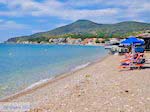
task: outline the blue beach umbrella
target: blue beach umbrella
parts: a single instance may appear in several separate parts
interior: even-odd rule
[[[135,45],[144,45],[145,41],[141,39],[139,39],[133,36],[129,37],[128,38],[123,40],[124,41],[121,41],[120,45],[131,46],[132,48],[132,53],[135,53]]]
[[[132,36],[128,38],[123,40],[123,42],[122,40],[120,44],[123,45],[131,46],[132,45],[144,45],[145,41],[144,43],[144,40],[136,38],[137,37]]]

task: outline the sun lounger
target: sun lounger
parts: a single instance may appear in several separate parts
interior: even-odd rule
[[[136,53],[136,54],[132,56],[133,55],[130,55],[126,56],[128,55],[125,56],[126,58],[122,60],[121,61],[121,66],[120,64],[119,69],[126,68],[131,68],[129,69],[134,68],[139,68],[143,67],[144,63],[145,63],[145,59],[143,58],[144,54],[145,53]]]

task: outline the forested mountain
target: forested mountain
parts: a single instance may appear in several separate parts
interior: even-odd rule
[[[76,38],[85,37],[83,38],[94,37],[100,37],[104,38],[109,36],[114,37],[123,37],[127,35],[128,34],[135,32],[147,30],[150,30],[150,23],[145,23],[132,21],[128,21],[112,24],[101,24],[97,23],[87,20],[78,20],[73,23],[60,27],[57,28],[49,31],[36,33],[28,36],[15,37],[8,40],[7,42],[15,42],[19,40],[35,40],[36,38],[41,39],[57,38],[61,37],[64,38],[70,36],[72,36]]]

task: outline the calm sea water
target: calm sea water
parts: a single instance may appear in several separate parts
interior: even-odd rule
[[[104,48],[105,47],[87,46],[83,46],[63,45],[24,45],[4,44],[0,44],[0,98],[13,94],[28,87],[37,82],[47,79],[51,78],[62,73],[67,72],[78,67],[88,63],[106,56],[107,52]]]

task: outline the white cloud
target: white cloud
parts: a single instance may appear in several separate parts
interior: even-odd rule
[[[5,20],[2,19],[0,19],[0,23],[1,23]]]
[[[81,10],[68,7],[69,3],[64,3],[54,0],[46,0],[42,2],[38,2],[31,0],[25,0],[27,1],[21,0],[14,0],[10,2],[7,2],[10,0],[4,0],[5,2],[5,6],[6,4],[9,10],[10,11],[0,11],[0,15],[3,16],[23,16],[28,15],[41,17],[42,16],[52,16],[58,17],[62,19],[72,20],[83,19],[90,19],[97,18],[97,16],[102,16],[109,17],[116,14],[117,13],[117,9],[115,8],[98,9],[94,10],[85,9]],[[87,4],[88,3],[92,3],[88,0]],[[96,0],[98,1],[100,0]]]
[[[139,16],[143,13],[149,13],[150,11],[150,4],[149,0],[131,0],[133,1],[125,0],[99,0],[69,0],[66,2],[62,2],[55,0],[44,0],[40,2],[38,2],[34,0],[14,0],[10,2],[10,0],[0,0],[0,3],[5,5],[8,9],[9,10],[1,11],[0,12],[0,16],[34,16],[41,17],[45,16],[46,17],[48,16],[53,17],[57,17],[63,19],[71,20],[84,19],[89,19],[101,22],[105,22],[109,23],[116,22],[120,19],[119,18],[138,19],[143,19]],[[85,7],[92,6],[98,7],[94,9],[89,9]],[[84,6],[84,8],[80,9],[79,8]],[[148,16],[150,19],[149,15]]]
[[[0,0],[0,4],[4,4],[7,3],[7,0]]]
[[[14,37],[24,35],[31,34],[28,32],[30,32],[32,28],[29,26],[24,24],[18,23],[14,22],[16,21],[8,20],[0,19],[0,41],[4,41],[11,37]]]
[[[0,20],[0,31],[13,30],[17,30],[15,29],[21,30],[19,29],[24,29],[28,28],[28,26],[23,24],[19,24],[13,21],[10,21]]]

